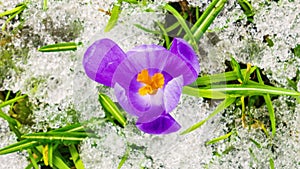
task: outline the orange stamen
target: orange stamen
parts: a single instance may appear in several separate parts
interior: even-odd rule
[[[153,95],[156,94],[156,93],[158,89],[163,87],[164,83],[164,77],[162,73],[156,73],[151,77],[150,77],[147,69],[143,69],[138,75],[137,77],[137,81],[145,84],[145,86],[141,87],[139,90],[139,94],[143,96],[147,94]]]

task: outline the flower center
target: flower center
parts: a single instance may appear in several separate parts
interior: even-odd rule
[[[138,75],[137,77],[137,81],[145,84],[145,86],[144,86],[139,89],[139,94],[143,96],[147,94],[153,95],[157,93],[158,88],[162,88],[164,84],[164,77],[162,73],[156,73],[151,77],[150,77],[147,69],[143,69]]]

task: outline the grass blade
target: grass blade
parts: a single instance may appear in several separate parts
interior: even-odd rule
[[[39,169],[37,162],[33,156],[32,152],[29,148],[27,151],[28,152],[31,163],[35,169]]]
[[[138,4],[139,1],[137,0],[123,0],[121,1],[126,2],[132,4]]]
[[[201,77],[198,77],[196,81],[190,85],[188,86],[202,86],[209,85],[213,83],[224,82],[229,81],[233,81],[238,79],[238,77],[235,71],[231,71],[223,73],[222,73],[210,75],[206,75]],[[243,75],[246,74],[247,70],[245,69],[241,69],[241,72]],[[253,67],[252,67],[250,71],[250,74],[252,74],[255,70],[257,68]]]
[[[262,148],[261,144],[254,140],[255,139],[250,138],[250,141],[254,143],[256,146],[256,147],[260,149],[261,148]]]
[[[197,42],[198,41],[199,41],[202,36],[206,31],[216,17],[223,8],[227,0],[213,0],[203,13],[191,29],[192,34],[193,32],[193,36]],[[189,36],[184,36],[184,39],[190,42],[190,40],[191,40]],[[192,41],[194,41],[193,39]]]
[[[166,44],[168,50],[170,46],[170,40],[166,30],[163,25],[159,22],[156,22],[156,23],[159,27],[162,32],[162,34],[164,38],[166,43]]]
[[[208,117],[201,121],[195,124],[184,131],[180,133],[181,135],[189,133],[195,130],[200,127],[207,121],[223,110],[232,104],[237,99],[235,98],[227,98],[219,104],[216,108]]]
[[[14,13],[13,12],[2,26],[2,31],[5,31],[6,27],[7,24],[19,14],[23,12],[23,11],[26,7],[26,5],[24,5],[24,7]]]
[[[57,151],[54,152],[53,160],[53,164],[56,168],[63,169],[70,169],[70,168],[65,162],[63,159],[62,155]]]
[[[48,162],[50,167],[53,167],[53,154],[54,150],[53,152],[54,148],[54,147],[52,143],[49,143],[48,146]]]
[[[32,163],[29,164],[29,165],[24,168],[26,169],[32,169],[34,167]],[[36,159],[36,161],[40,161],[42,158],[42,156],[38,156]]]
[[[48,45],[42,47],[38,49],[38,51],[43,52],[52,52],[69,51],[73,51],[77,50],[77,47],[83,44],[81,42],[77,43],[73,42],[62,42],[64,43],[60,43]]]
[[[255,14],[251,4],[246,0],[238,0],[238,3],[241,7],[244,12],[244,13],[247,17],[247,19],[249,22],[253,22],[253,18],[254,14]]]
[[[11,124],[11,127],[15,128],[15,127],[19,126],[18,125],[15,119],[11,117],[6,114],[0,109],[0,117],[7,121],[9,124],[10,126]]]
[[[0,155],[7,154],[19,151],[25,150],[29,148],[33,147],[39,144],[37,141],[25,140],[21,140],[23,141],[20,141],[16,143],[12,144],[1,149],[0,150]]]
[[[0,150],[0,155],[5,154],[12,153],[17,151],[21,151],[29,148],[34,147],[41,144],[41,143],[35,140],[30,140],[26,139],[10,145],[1,149]],[[84,128],[81,124],[77,123],[79,124],[73,124],[75,125],[68,126],[54,130],[47,132],[49,133],[53,133],[57,132],[64,133],[65,131],[65,135],[69,132],[85,132]],[[37,133],[32,133],[35,134]],[[1,112],[0,114],[1,116]]]
[[[194,36],[191,31],[187,24],[186,23],[184,18],[179,14],[177,10],[172,7],[171,5],[167,4],[163,7],[167,10],[174,15],[174,16],[178,21],[181,25],[182,27],[185,31],[187,35],[187,36],[190,40],[190,42],[189,42],[192,46],[193,48],[196,52],[198,55],[199,51],[197,42],[194,37]]]
[[[269,161],[270,165],[270,169],[275,169],[274,161],[273,158],[270,158]]]
[[[237,75],[238,79],[237,80],[241,83],[245,82],[244,81],[244,78],[241,72],[240,66],[238,62],[232,57],[231,56],[231,60],[230,63],[233,70]]]
[[[21,5],[16,7],[16,8],[9,10],[8,10],[4,12],[0,13],[0,17],[6,16],[7,15],[11,15],[19,11],[23,11],[26,7],[26,5],[25,4],[21,4]]]
[[[160,31],[152,30],[149,29],[142,26],[138,24],[134,24],[134,26],[146,32],[151,33],[157,35],[162,35]],[[181,23],[177,22],[175,23],[170,26],[166,28],[165,29],[167,33],[171,32],[172,31],[181,25],[179,24]],[[188,16],[189,15],[187,15],[183,16],[184,19],[186,20]],[[173,36],[171,35],[167,34],[170,36]],[[182,31],[182,28],[181,29]]]
[[[50,131],[48,132],[65,132],[63,131],[68,132],[82,132],[86,131],[84,127],[85,126],[81,126],[83,125],[79,123],[71,125],[70,125],[60,128]]]
[[[118,165],[117,169],[121,169],[123,165],[128,158],[130,150],[128,146],[126,150],[126,151],[122,158],[121,159],[121,160]]]
[[[28,96],[26,95],[22,95],[17,97],[16,97],[7,101],[3,102],[0,104],[0,108],[2,108],[8,105],[10,105],[16,102],[21,99],[25,99],[24,98]]]
[[[78,152],[74,144],[72,144],[68,146],[69,148],[70,154],[71,152],[72,159],[75,165],[76,169],[84,169],[84,165],[82,161],[79,156]]]
[[[272,136],[275,136],[276,132],[276,122],[275,113],[272,103],[271,99],[269,94],[267,94],[263,96],[267,106],[269,113],[271,124]],[[259,69],[257,67],[256,72],[259,83],[263,85],[264,83],[261,76]]]
[[[199,15],[200,11],[199,10],[199,6],[196,6],[196,11],[195,9],[196,15],[195,13],[196,17],[196,21],[197,20],[199,19]]]
[[[43,0],[43,9],[45,12],[48,8],[48,0]]]
[[[290,96],[299,97],[300,93],[299,92],[286,89],[282,88],[278,88],[270,86],[259,84],[251,83],[253,84],[238,84],[220,85],[216,85],[212,86],[215,88],[206,87],[196,88],[188,86],[183,87],[183,93],[186,94],[197,97],[202,97],[216,99],[221,99],[229,96],[233,97],[248,96],[256,95],[260,95],[262,96],[267,94],[280,95],[286,95]],[[248,81],[251,82],[253,81]]]
[[[43,145],[39,145],[31,148],[32,151],[37,157],[42,159],[43,158],[42,149]]]
[[[158,35],[160,35],[162,34],[158,31],[151,30],[142,26],[138,24],[134,24],[134,26],[146,32]]]
[[[207,98],[218,99],[223,99],[227,97],[226,93],[222,91],[215,91],[212,89],[204,89],[199,87],[199,88],[196,87],[184,86],[182,92],[184,94],[190,95],[191,96]]]
[[[77,143],[84,140],[87,137],[96,137],[96,135],[95,134],[79,132],[51,132],[45,133],[41,132],[39,133],[35,133],[24,135],[21,136],[22,139],[26,139],[31,140],[38,141],[42,143],[58,143],[56,142],[63,143]]]
[[[251,64],[249,63],[247,63],[247,67],[246,72],[243,77],[244,77],[244,79],[243,84],[247,84],[250,79],[250,76],[252,72],[251,71],[251,67],[252,69]],[[257,69],[256,68],[256,65],[255,67],[252,68]]]
[[[219,0],[213,0],[208,6],[205,10],[200,17],[192,27],[191,30],[192,33],[196,33],[195,32],[199,27],[201,27],[201,25],[205,20],[208,16],[209,14],[213,9],[218,1]],[[188,38],[189,37],[185,36],[184,39],[188,40]]]
[[[231,136],[233,132],[230,132],[226,134],[219,137],[218,137],[206,142],[206,145],[213,144],[225,139],[226,139]]]
[[[173,24],[167,28],[166,29],[167,32],[170,32],[174,30],[179,26],[181,25],[179,24],[181,23],[177,22]],[[186,20],[188,15],[185,16],[187,17],[183,16],[184,20],[185,18]]]
[[[121,12],[121,9],[122,1],[118,0],[118,3],[114,4],[112,9],[110,18],[104,30],[104,32],[109,32],[116,24],[118,20],[120,12]]]
[[[105,112],[111,115],[112,115],[112,117],[120,123],[122,127],[125,127],[126,123],[126,120],[122,113],[112,100],[107,96],[104,94],[100,93],[99,95],[99,99],[98,99],[103,108]]]

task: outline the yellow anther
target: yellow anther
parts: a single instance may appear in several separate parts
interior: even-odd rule
[[[148,70],[145,69],[143,70],[139,73],[137,77],[137,81],[145,84],[150,85],[151,83],[151,77],[149,75]]]
[[[147,69],[144,69],[139,73],[137,77],[137,81],[142,83],[146,85],[142,87],[139,90],[139,94],[143,96],[147,94],[153,95],[156,94],[156,93],[158,89],[163,87],[164,83],[164,77],[162,73],[156,73],[151,77],[150,77]]]

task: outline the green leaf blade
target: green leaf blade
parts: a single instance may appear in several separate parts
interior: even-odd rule
[[[117,169],[121,169],[122,167],[126,161],[128,159],[130,150],[128,146],[125,153],[122,157],[121,160],[118,165]]]
[[[215,91],[211,89],[199,88],[187,86],[184,86],[182,92],[184,94],[190,95],[191,96],[207,98],[218,99],[223,99],[227,97],[226,93],[221,90],[222,91]]]
[[[164,9],[168,10],[168,11],[174,15],[174,16],[178,21],[186,33],[188,38],[189,38],[190,42],[189,42],[193,48],[196,52],[197,54],[199,53],[199,49],[197,43],[197,42],[194,37],[194,36],[191,31],[187,24],[186,23],[185,19],[179,14],[177,10],[172,7],[171,5],[167,4],[164,7]]]
[[[143,25],[137,24],[133,24],[134,26],[146,32],[151,33],[157,35],[161,35],[161,33],[159,31],[151,30],[142,26]]]
[[[43,52],[52,52],[69,51],[73,51],[77,50],[77,47],[83,44],[81,42],[77,43],[73,42],[62,42],[64,43],[60,43],[48,45],[42,47],[38,49],[38,51]]]
[[[138,4],[140,2],[137,0],[123,0],[121,1],[126,2],[132,4]]]
[[[32,152],[29,148],[27,151],[28,152],[31,163],[35,169],[39,169],[37,162],[33,156]]]
[[[235,71],[230,71],[228,72],[215,74],[211,75],[207,75],[200,77],[198,77],[196,81],[190,85],[188,86],[193,86],[193,87],[201,85],[201,86],[210,85],[214,83],[224,82],[233,81],[238,79],[238,77]],[[255,70],[257,68],[253,67],[252,67],[250,71],[250,74],[252,74]],[[246,74],[247,69],[241,69],[241,73],[244,74]]]
[[[104,32],[109,32],[116,24],[118,20],[119,16],[119,15],[121,12],[121,3],[118,3],[114,4],[114,5],[112,9],[110,18],[104,30]]]
[[[109,97],[104,94],[100,93],[99,96],[99,101],[103,108],[105,112],[111,114],[113,118],[117,120],[121,125],[123,127],[125,127],[126,123],[126,120],[124,116],[117,106],[116,105]]]
[[[70,168],[65,162],[63,159],[62,155],[57,151],[55,151],[53,158],[53,164],[56,168],[63,169],[70,169]]]
[[[275,136],[276,132],[276,122],[275,113],[272,103],[271,98],[269,94],[267,94],[263,96],[267,106],[269,113],[271,124],[272,136]],[[264,85],[264,83],[261,76],[259,69],[257,67],[256,71],[256,75],[257,73],[258,80],[260,84]]]
[[[0,155],[12,153],[19,151],[25,150],[36,146],[39,144],[37,141],[25,140],[21,140],[23,141],[20,141],[16,143],[9,145],[1,149],[0,150]]]
[[[19,11],[23,11],[27,6],[24,4],[21,5],[16,7],[16,8],[9,10],[8,10],[4,12],[0,13],[0,18],[7,15],[11,15]]]
[[[245,0],[238,0],[238,3],[241,7],[244,12],[245,16],[246,15],[249,22],[253,22],[253,17],[255,14],[255,13],[252,6],[249,1]]]
[[[166,43],[167,49],[169,49],[170,45],[170,40],[166,30],[163,25],[159,22],[156,22],[156,23],[159,27],[161,31]]]
[[[213,144],[225,139],[226,139],[231,136],[233,132],[230,132],[226,134],[219,137],[218,137],[206,142],[206,145]]]
[[[82,161],[79,156],[79,154],[74,144],[72,144],[68,146],[69,148],[70,154],[71,152],[72,159],[75,165],[76,169],[84,169],[84,165]]]
[[[295,46],[296,47],[292,49],[292,51],[296,57],[300,58],[300,44],[298,44]]]
[[[2,108],[6,106],[10,105],[18,101],[19,100],[23,99],[27,97],[27,95],[23,95],[16,97],[7,101],[3,102],[0,104],[0,108]]]
[[[48,7],[48,0],[43,0],[43,7],[42,7],[44,11],[47,11]]]
[[[273,158],[271,158],[269,159],[270,169],[275,169],[275,166]]]
[[[48,146],[48,162],[50,167],[53,167],[53,159],[54,145],[51,143],[49,143]]]
[[[196,41],[199,41],[202,36],[206,31],[213,21],[217,16],[226,4],[227,0],[213,0],[209,5],[200,17],[195,24],[191,29],[191,30]],[[186,40],[190,40],[188,36],[185,36],[184,39]]]
[[[50,132],[65,132],[63,131],[68,132],[82,132],[86,131],[86,130],[82,124],[78,123],[75,124],[71,125],[69,125],[64,127],[49,131]]]
[[[39,133],[35,133],[24,135],[21,136],[22,139],[24,139],[42,142],[43,143],[67,143],[78,143],[84,140],[85,138],[90,137],[96,137],[96,135],[90,133],[76,132],[51,132],[45,133],[41,132]]]
[[[235,98],[227,98],[219,104],[216,108],[208,117],[201,121],[195,124],[184,131],[180,133],[182,135],[187,134],[195,130],[200,127],[206,122],[220,112],[232,104],[237,99]]]

